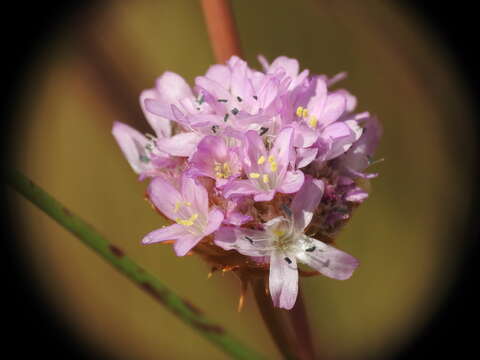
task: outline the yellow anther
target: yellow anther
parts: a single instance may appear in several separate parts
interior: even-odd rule
[[[268,174],[264,174],[262,178],[263,182],[266,184],[268,184],[269,180],[269,178]]]
[[[260,165],[264,164],[266,159],[265,160],[265,155],[264,157],[263,155],[259,157],[257,163],[259,165]]]
[[[270,168],[271,166],[271,171],[273,172],[277,171],[277,169],[278,167],[276,162],[274,160],[272,163],[271,161]]]
[[[249,177],[255,179],[256,179],[260,177],[260,174],[258,173],[253,172],[249,174]]]
[[[223,168],[224,172],[228,172],[230,171],[230,167],[228,163],[223,163]]]
[[[198,213],[194,213],[196,214],[191,215],[189,219],[185,219],[177,218],[176,221],[178,224],[186,226],[192,226],[197,218],[199,217]]]
[[[186,202],[178,201],[180,202],[176,202],[175,205],[174,211],[175,213],[179,211],[181,207],[186,206],[190,207],[192,205],[191,202]]]
[[[268,162],[271,163],[275,162],[275,160],[274,156],[270,155],[268,158]]]
[[[216,172],[215,175],[217,178],[223,178],[226,176],[221,172]]]
[[[282,237],[285,233],[285,231],[283,230],[274,230],[273,233],[278,237]]]
[[[296,110],[296,114],[298,117],[302,117],[304,109],[302,106],[299,106]]]
[[[303,117],[305,118],[308,117],[308,109],[303,109],[302,116]]]
[[[309,124],[312,128],[316,128],[318,123],[318,118],[315,116],[311,116],[309,123]]]

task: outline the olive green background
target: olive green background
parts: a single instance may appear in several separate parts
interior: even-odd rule
[[[434,313],[449,287],[459,262],[463,240],[459,236],[469,204],[472,148],[470,104],[447,48],[416,16],[393,1],[309,1],[233,1],[245,59],[257,69],[256,54],[263,54],[270,60],[282,54],[299,59],[302,67],[331,76],[346,69],[350,76],[340,84],[358,96],[358,110],[378,114],[385,131],[377,156],[386,160],[372,167],[382,175],[371,182],[371,197],[359,208],[337,241],[339,247],[359,258],[362,264],[351,280],[341,282],[318,276],[302,280],[317,347],[340,359],[387,359],[417,332]],[[152,87],[156,78],[167,69],[183,75],[190,83],[214,62],[198,1],[136,1],[104,1],[98,6],[67,20],[40,54],[30,70],[18,111],[22,142],[12,146],[19,169],[93,225],[176,292],[193,302],[245,342],[274,359],[279,357],[250,295],[242,313],[235,311],[240,287],[233,274],[217,275],[207,281],[208,266],[196,257],[177,258],[168,245],[140,246],[141,237],[164,223],[143,199],[146,182],[139,184],[109,132],[115,119],[149,131],[139,112],[138,97],[140,90]],[[101,348],[119,359],[225,359],[224,355],[122,277],[76,239],[27,202],[15,195],[20,219],[25,225],[23,252],[34,278],[41,286],[53,312],[64,316],[82,342]]]

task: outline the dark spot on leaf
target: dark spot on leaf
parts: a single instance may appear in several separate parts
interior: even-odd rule
[[[110,250],[115,256],[120,258],[124,256],[125,255],[123,251],[119,248],[114,245],[109,245],[109,248]]]
[[[195,319],[194,321],[193,319],[192,325],[200,330],[208,332],[220,334],[224,333],[224,329],[221,327],[217,325],[210,324],[201,322]]]

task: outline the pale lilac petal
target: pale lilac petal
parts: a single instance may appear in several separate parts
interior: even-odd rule
[[[150,160],[146,152],[145,147],[148,141],[146,137],[136,130],[129,126],[120,122],[115,122],[112,129],[112,133],[127,160],[134,171],[139,174],[149,169],[148,163]]]
[[[293,147],[292,148],[293,140],[294,129],[289,127],[284,129],[278,134],[273,147],[271,151],[270,150],[270,155],[274,156],[278,166],[279,172],[286,168],[294,156]]]
[[[269,72],[274,73],[279,69],[283,69],[286,73],[287,75],[293,79],[296,78],[299,72],[299,64],[297,60],[292,58],[289,58],[285,56],[278,56],[272,63],[269,68]]]
[[[274,251],[270,257],[269,289],[273,302],[275,306],[289,310],[294,306],[298,292],[298,272],[296,260],[294,256],[288,256],[281,252]]]
[[[260,63],[261,64],[264,71],[265,72],[267,72],[269,68],[269,64],[266,58],[262,55],[258,55],[258,57],[257,58]]]
[[[226,89],[230,89],[231,77],[231,72],[228,66],[220,64],[216,64],[211,66],[210,66],[205,75],[205,77],[215,81],[218,83],[223,85]]]
[[[368,193],[364,190],[358,187],[356,187],[348,192],[345,196],[345,200],[351,202],[355,202],[359,203],[363,202],[367,197],[368,199]]]
[[[196,149],[197,145],[201,138],[198,134],[191,132],[187,132],[185,133],[181,133],[169,138],[165,138],[157,140],[157,145],[158,149],[164,152],[173,156],[189,157]]]
[[[167,71],[161,76],[157,80],[156,84],[156,88],[159,94],[161,99],[166,103],[173,104],[177,104],[178,101],[186,97],[192,97],[193,95],[190,87],[184,79],[179,75],[175,73]]]
[[[158,137],[171,137],[171,126],[170,121],[166,118],[157,115],[147,110],[145,103],[145,99],[150,99],[154,100],[158,95],[155,89],[143,90],[140,96],[140,105],[145,116],[150,125],[155,132]]]
[[[225,226],[219,229],[215,234],[215,244],[225,250],[235,250],[244,255],[249,256],[265,256],[269,253],[269,249],[271,246],[271,239],[264,231],[260,231],[244,228]]]
[[[203,237],[203,235],[196,235],[188,234],[183,237],[178,239],[173,246],[175,252],[177,256],[183,256],[187,254]]]
[[[227,184],[223,189],[223,194],[225,198],[230,198],[236,196],[243,196],[255,194],[259,191],[255,185],[249,180],[235,180]]]
[[[275,194],[275,190],[267,190],[269,191],[259,192],[254,195],[254,200],[258,202],[267,201],[271,201],[273,198]]]
[[[297,192],[301,187],[304,181],[304,175],[302,171],[298,170],[299,171],[289,171],[286,173],[284,178],[281,184],[277,187],[277,191],[284,193],[288,193],[286,194]]]
[[[318,135],[317,131],[316,131],[310,127],[304,124],[300,124],[295,127],[294,137],[293,144],[296,147],[302,147],[304,148],[309,147],[314,144],[317,139],[318,139]]]
[[[181,189],[184,200],[192,203],[192,207],[201,214],[207,215],[208,211],[208,194],[206,189],[201,185],[197,184],[195,180],[187,176],[183,176]]]
[[[173,119],[175,118],[173,113],[172,112],[171,104],[155,99],[147,97],[144,101],[142,108],[144,108],[146,113],[150,113],[164,119]]]
[[[298,148],[297,150],[296,148],[297,155],[296,159],[297,163],[297,168],[302,168],[308,165],[313,161],[314,161],[316,157],[318,152],[318,148]]]
[[[149,198],[159,211],[172,220],[176,219],[177,215],[174,211],[178,202],[183,201],[182,195],[180,193],[173,185],[161,177],[158,177],[153,179],[147,189],[147,193]]]
[[[359,261],[354,257],[334,247],[312,238],[310,238],[311,242],[308,249],[313,249],[313,251],[304,251],[296,254],[298,260],[308,265],[328,277],[339,280],[345,280],[351,277],[354,271],[359,266]]]
[[[206,227],[204,233],[205,236],[210,234],[217,230],[220,226],[224,219],[224,215],[223,212],[216,208],[214,208],[209,212],[208,217],[208,222]]]
[[[306,176],[302,187],[295,195],[290,206],[294,221],[294,225],[296,229],[302,232],[310,223],[314,213],[317,208],[318,207],[323,196],[325,186],[323,181],[319,179],[314,179],[310,176]]]
[[[339,119],[341,115],[345,112],[347,103],[346,104],[346,99],[344,95],[340,93],[332,93],[327,97],[321,118],[319,120],[323,126],[328,125]]]
[[[177,224],[172,225],[168,226],[153,231],[145,236],[142,241],[142,244],[150,244],[164,241],[173,240],[179,239],[189,235],[188,231],[184,226]]]

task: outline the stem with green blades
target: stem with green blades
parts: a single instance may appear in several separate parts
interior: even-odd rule
[[[209,320],[200,310],[168,289],[160,280],[142,268],[117,247],[109,242],[93,228],[22,174],[16,171],[9,171],[6,175],[8,184],[78,238],[85,244],[96,252],[119,271],[173,313],[180,319],[202,335],[234,359],[244,359],[255,360],[264,358],[235,339],[223,328]]]

